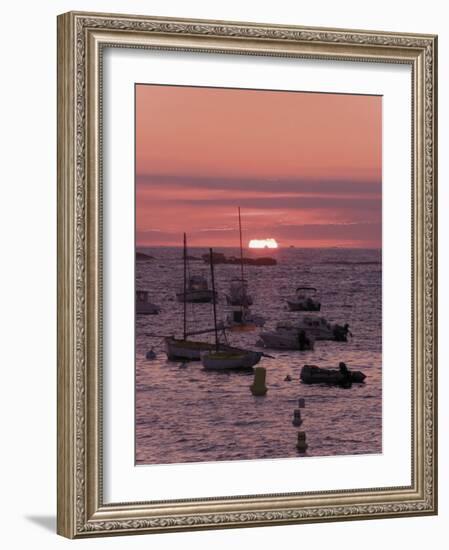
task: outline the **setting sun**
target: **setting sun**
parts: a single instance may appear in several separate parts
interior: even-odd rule
[[[254,239],[250,240],[249,244],[249,248],[269,248],[271,249],[278,248],[278,244],[275,239],[271,238],[267,238],[269,239]]]

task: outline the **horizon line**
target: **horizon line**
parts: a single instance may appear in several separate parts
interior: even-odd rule
[[[382,246],[373,247],[369,246],[306,246],[286,245],[282,246],[278,244],[278,248],[262,248],[258,249],[246,247],[242,247],[251,250],[275,250],[296,248],[297,249],[342,249],[349,250],[353,249],[374,250],[382,250]],[[148,245],[136,244],[134,249],[141,248],[183,248],[183,244],[177,245]],[[232,246],[226,245],[220,245],[218,246],[213,246],[212,248],[239,248],[239,245]],[[189,245],[188,248],[211,248],[209,245]]]

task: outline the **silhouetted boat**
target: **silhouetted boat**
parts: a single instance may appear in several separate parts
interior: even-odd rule
[[[201,355],[201,359],[204,367],[209,370],[225,370],[250,369],[258,363],[263,356],[262,352],[246,350],[240,350],[238,351],[215,351],[203,353]]]
[[[344,363],[339,364],[344,365],[344,369],[340,365],[339,369],[327,369],[312,365],[304,365],[300,374],[300,380],[306,384],[312,384],[316,383],[321,384],[325,383],[326,384],[341,385],[345,386],[354,383],[363,383],[367,375],[359,371],[352,371],[347,369]]]
[[[273,349],[280,349],[304,351],[314,350],[314,338],[303,329],[288,321],[277,323],[275,330],[262,332],[260,334],[260,338],[263,346]]]
[[[192,302],[205,301],[210,302],[216,295],[214,291],[209,291],[208,300],[198,300],[182,299],[185,297],[189,298],[187,274],[188,269],[187,264],[187,243],[186,234],[184,233],[183,261],[184,265],[184,270],[183,277],[184,285],[183,292],[177,295],[180,300],[183,304],[183,338],[177,338],[174,336],[165,337],[164,340],[167,356],[169,360],[183,360],[188,361],[201,359],[201,352],[215,349],[216,346],[207,342],[191,340],[188,337],[201,334],[219,330],[216,324],[213,329],[208,329],[191,332],[187,332],[187,302],[194,301]],[[219,343],[219,349],[229,349],[228,345]],[[191,292],[196,292],[202,289],[191,289]]]
[[[296,289],[296,293],[295,297],[287,300],[287,303],[290,311],[320,311],[321,305],[320,301],[317,298],[317,289],[313,287],[299,287]]]
[[[234,278],[231,282],[230,289],[230,293],[227,297],[228,304],[235,307],[227,317],[228,326],[233,330],[239,330],[243,331],[252,330],[265,324],[265,318],[260,315],[253,314],[249,307],[253,302],[252,298],[248,293],[248,283],[245,277],[244,270],[243,245],[241,215],[241,211],[239,206],[238,210],[239,232],[240,258],[240,278]],[[213,254],[210,257],[210,262],[215,264],[215,258]]]
[[[200,303],[210,303],[214,295],[213,291],[209,289],[207,279],[201,275],[193,275],[187,276],[188,267],[187,244],[186,235],[184,232],[184,241],[183,245],[184,252],[183,256],[184,268],[184,286],[183,291],[176,294],[177,298],[179,302]]]
[[[216,301],[213,297],[213,308],[215,335],[215,350],[201,353],[201,360],[205,369],[212,370],[222,370],[249,369],[259,362],[261,358],[264,354],[261,352],[242,349],[236,349],[224,350],[220,349],[220,344],[218,336],[218,331],[216,307]],[[210,252],[211,282],[215,293],[215,282],[214,269],[213,252],[211,247]]]
[[[226,295],[226,298],[228,305],[237,306],[248,306],[252,305],[253,301],[252,296],[248,292],[248,285],[247,280],[239,278],[232,278],[230,285],[229,294]]]
[[[148,298],[149,293],[145,290],[136,290],[136,314],[154,315],[159,313],[161,309],[160,307],[150,302]]]

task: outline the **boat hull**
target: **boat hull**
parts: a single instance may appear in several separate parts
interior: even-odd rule
[[[306,365],[301,369],[300,380],[306,384],[320,384],[343,385],[347,385],[353,383],[363,383],[367,375],[359,371],[348,371],[347,373],[343,373],[339,370],[335,369],[325,369],[314,366]]]
[[[321,303],[313,301],[305,300],[307,301],[291,301],[287,300],[288,307],[290,311],[320,311],[321,307]]]
[[[273,332],[260,332],[260,337],[265,347],[273,349],[282,350],[286,350],[309,351],[314,349],[314,341],[309,338],[309,343],[300,344],[297,336],[286,334],[280,334]]]
[[[160,307],[156,305],[149,302],[137,302],[136,305],[136,314],[139,315],[152,315],[159,314],[160,312]]]
[[[182,292],[176,294],[177,298],[179,302],[183,303],[184,301],[190,303],[209,303],[213,300],[214,296],[214,291],[205,289],[207,290],[188,290],[185,294]],[[217,300],[217,294],[215,291],[215,297]]]
[[[208,370],[228,370],[251,369],[258,363],[263,355],[264,353],[252,351],[250,352],[246,352],[231,354],[227,356],[223,353],[216,354],[212,353],[203,353],[201,358],[204,368]]]
[[[201,361],[201,353],[214,351],[216,348],[215,344],[206,342],[185,340],[179,340],[171,337],[169,338],[165,338],[165,347],[167,356],[169,360],[175,361],[179,360],[184,361]],[[223,351],[229,351],[237,349],[221,343],[218,350]]]
[[[247,294],[244,298],[226,295],[226,300],[228,305],[233,306],[250,306],[253,304],[253,300],[251,296]]]

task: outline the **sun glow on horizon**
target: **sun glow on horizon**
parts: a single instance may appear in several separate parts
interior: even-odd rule
[[[258,248],[256,249],[265,248],[274,249],[278,248],[278,244],[275,239],[271,238],[266,238],[268,239],[253,239],[249,241],[248,247],[251,248]]]

